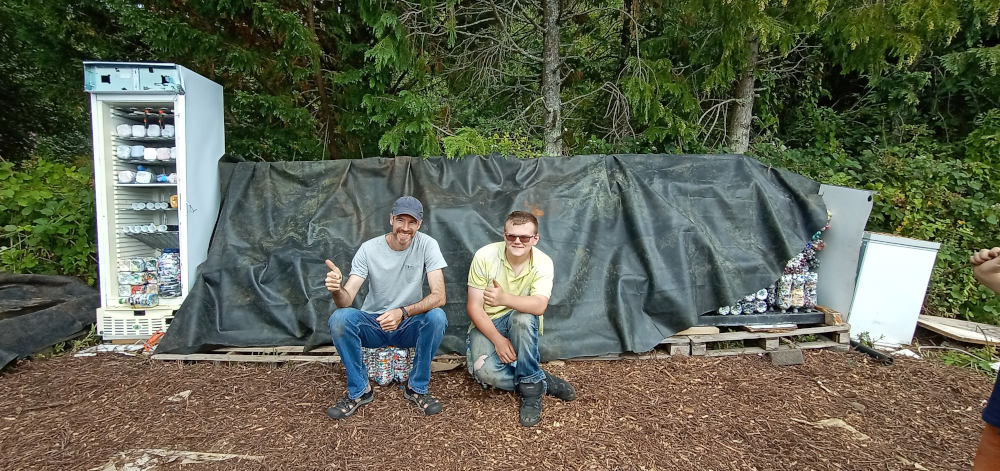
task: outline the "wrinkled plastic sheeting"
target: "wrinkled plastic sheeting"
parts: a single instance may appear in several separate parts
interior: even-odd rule
[[[100,294],[81,280],[72,277],[0,273],[0,369],[16,359],[27,357],[87,330],[96,322],[96,309],[100,306]]]
[[[158,352],[191,353],[226,346],[304,345],[307,349],[331,342],[327,321],[335,306],[324,284],[327,257],[348,273],[353,254],[364,240],[389,232],[391,204],[400,195],[413,194],[425,204],[423,231],[437,240],[449,265],[445,270],[448,324],[441,350],[464,353],[469,322],[465,310],[468,268],[473,254],[480,246],[500,240],[506,215],[515,209],[533,212],[540,220],[538,247],[554,259],[556,275],[539,347],[543,360],[649,350],[665,338],[696,323],[698,316],[776,281],[785,262],[803,249],[813,234],[827,223],[818,183],[740,155],[595,155],[528,159],[469,157],[463,160],[392,158],[313,162],[222,163],[223,204],[206,261],[192,289],[159,347]],[[354,303],[358,307],[365,294],[364,287]]]

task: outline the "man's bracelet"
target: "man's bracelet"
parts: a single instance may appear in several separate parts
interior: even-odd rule
[[[404,305],[399,308],[401,310],[402,314],[402,318],[405,319],[409,317],[408,313]]]

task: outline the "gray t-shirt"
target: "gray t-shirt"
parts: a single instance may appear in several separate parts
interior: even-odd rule
[[[423,290],[425,274],[448,266],[435,239],[420,232],[416,232],[412,242],[406,250],[396,251],[389,246],[383,234],[363,243],[353,259],[350,274],[359,276],[369,281],[369,290],[361,308],[365,312],[380,314],[388,310],[415,303],[424,297]]]

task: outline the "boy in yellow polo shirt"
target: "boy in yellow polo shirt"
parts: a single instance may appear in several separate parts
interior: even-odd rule
[[[541,320],[548,303],[553,285],[554,269],[551,258],[535,247],[539,240],[537,219],[530,213],[515,210],[507,217],[504,227],[504,241],[486,245],[477,251],[471,263],[468,279],[467,313],[472,322],[467,340],[469,372],[482,384],[509,391],[517,391],[521,398],[520,421],[523,426],[532,427],[540,421],[543,395],[547,393],[565,401],[572,401],[576,396],[573,386],[564,380],[542,370],[539,364],[538,339],[541,329]]]

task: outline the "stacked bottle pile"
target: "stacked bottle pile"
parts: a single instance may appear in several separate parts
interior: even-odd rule
[[[830,226],[826,225],[814,234],[803,250],[786,263],[783,273],[779,279],[768,287],[742,297],[731,305],[719,307],[716,312],[721,315],[757,314],[778,311],[783,313],[814,309],[817,301],[817,291],[818,275],[815,271],[819,268],[818,253],[826,246],[821,236]]]
[[[157,260],[153,258],[145,258],[133,257],[119,260],[118,269],[118,286],[119,304],[126,304],[138,307],[150,307],[157,306],[159,302],[158,292],[159,288],[157,270]]]
[[[414,348],[405,349],[392,347],[383,347],[381,348],[362,348],[362,358],[370,379],[374,379],[379,385],[385,386],[395,381],[405,385],[408,379],[408,374],[413,365]]]
[[[157,260],[156,266],[159,282],[159,295],[165,297],[177,297],[181,295],[181,267],[179,249],[175,248],[165,248]]]

